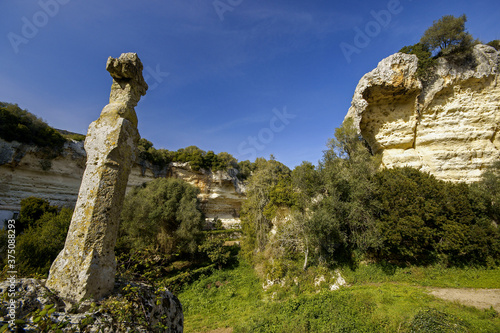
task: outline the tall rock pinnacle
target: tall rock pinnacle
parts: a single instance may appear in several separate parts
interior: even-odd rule
[[[87,153],[87,163],[74,212],[64,248],[52,264],[46,286],[54,291],[69,302],[78,302],[86,298],[98,299],[111,292],[114,286],[116,267],[114,251],[119,225],[119,220],[127,183],[132,164],[136,156],[137,144],[140,137],[137,128],[137,118],[134,108],[148,88],[142,74],[143,66],[136,53],[124,53],[117,59],[109,57],[106,68],[113,78],[109,104],[105,106],[100,115],[99,119],[90,124],[85,142],[85,149]]]

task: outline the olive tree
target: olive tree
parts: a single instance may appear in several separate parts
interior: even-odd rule
[[[376,190],[372,179],[379,165],[378,157],[372,156],[365,142],[353,124],[352,118],[347,118],[342,126],[335,131],[335,137],[329,141],[328,147],[320,164],[320,171],[325,190],[325,196],[312,209],[313,213],[309,225],[310,238],[318,251],[321,259],[326,260],[344,260],[349,261],[354,250],[365,251],[369,248],[378,246],[379,240],[376,228],[374,214],[375,208],[373,198]]]
[[[444,16],[438,20],[433,22],[433,25],[426,30],[421,38],[420,43],[430,50],[433,51],[438,48],[444,55],[449,54],[459,49],[466,49],[472,45],[473,38],[469,33],[465,31],[465,23],[467,19],[465,14],[455,18],[453,15],[448,15]]]

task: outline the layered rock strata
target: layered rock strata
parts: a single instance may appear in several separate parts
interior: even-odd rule
[[[82,142],[70,142],[66,143],[61,153],[53,159],[47,159],[43,157],[40,148],[15,142],[6,142],[0,139],[0,223],[4,219],[12,218],[12,212],[19,211],[21,199],[34,196],[49,200],[53,205],[71,207],[75,206],[84,170],[86,159],[86,155]],[[199,198],[202,204],[202,209],[209,222],[218,217],[226,227],[239,225],[239,213],[242,203],[245,199],[245,185],[237,178],[237,170],[220,171],[212,172],[208,170],[201,169],[197,171],[192,170],[188,163],[180,163],[174,162],[163,168],[159,168],[147,161],[137,158],[131,170],[128,181],[127,190],[159,177],[172,177],[182,179],[201,189]],[[1,215],[5,211],[5,218]]]
[[[382,164],[386,167],[411,166],[432,174],[440,180],[474,182],[479,180],[484,170],[494,162],[500,160],[500,137],[498,133],[500,125],[500,94],[499,75],[500,53],[490,46],[476,45],[473,51],[475,65],[468,64],[458,65],[447,62],[444,58],[439,58],[431,82],[423,82],[416,76],[418,60],[415,55],[399,53],[390,56],[379,63],[376,69],[368,73],[359,81],[347,117],[352,117],[360,133],[370,146],[373,152],[382,156]]]
[[[119,225],[121,209],[132,164],[136,158],[137,144],[140,137],[137,128],[137,118],[134,108],[148,88],[142,75],[143,66],[135,53],[121,54],[119,59],[108,58],[106,68],[113,78],[109,103],[104,107],[98,120],[90,124],[85,143],[85,149],[87,153],[87,162],[74,212],[66,240],[65,246],[51,266],[47,286],[69,302],[75,303],[87,298],[99,299],[111,292],[114,285],[116,266],[114,251]]]
[[[169,170],[168,176],[176,178],[180,178],[199,188],[201,193],[198,196],[201,202],[201,207],[208,221],[215,219],[219,219],[225,228],[238,228],[240,224],[240,219],[239,215],[242,204],[246,197],[245,193],[246,189],[242,181],[239,180],[237,176],[238,171],[234,169],[230,169],[226,171],[219,171],[213,172],[209,170],[200,169],[199,171],[193,171],[188,163],[171,163]]]

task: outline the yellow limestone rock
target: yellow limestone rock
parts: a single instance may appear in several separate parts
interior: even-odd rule
[[[113,78],[109,104],[104,107],[99,119],[90,124],[85,142],[85,149],[87,153],[87,161],[75,209],[64,247],[52,264],[46,286],[54,291],[69,302],[78,302],[86,298],[98,299],[111,292],[114,286],[116,267],[114,251],[119,224],[119,219],[130,171],[136,156],[137,144],[140,137],[137,128],[137,118],[134,108],[148,88],[142,75],[143,66],[136,53],[125,53],[117,59],[109,57],[106,68]]]
[[[500,53],[488,45],[476,45],[473,50],[474,64],[454,64],[440,58],[430,82],[421,82],[416,73],[418,60],[415,55],[399,53],[390,56],[379,63],[376,69],[368,73],[359,81],[347,117],[353,118],[359,132],[368,143],[374,153],[382,156],[383,167],[397,167],[410,166],[432,174],[440,180],[472,182],[480,180],[483,171],[494,162],[500,160],[500,88],[499,75]]]

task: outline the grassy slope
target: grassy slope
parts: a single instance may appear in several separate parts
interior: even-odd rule
[[[477,269],[443,269],[438,267],[401,269],[389,269],[378,266],[363,266],[355,271],[345,269],[343,273],[350,287],[334,292],[327,291],[327,284],[318,292],[311,292],[309,288],[299,287],[292,284],[283,288],[276,286],[267,291],[262,290],[262,285],[251,266],[242,260],[237,268],[219,271],[208,277],[203,277],[183,290],[179,295],[185,314],[185,332],[206,332],[217,328],[232,327],[237,332],[402,332],[409,331],[410,323],[416,314],[429,308],[438,310],[443,320],[453,328],[442,332],[500,332],[500,319],[494,310],[480,310],[441,300],[429,295],[422,286],[484,288],[500,288],[500,269],[491,270]]]

